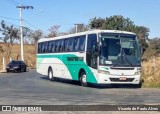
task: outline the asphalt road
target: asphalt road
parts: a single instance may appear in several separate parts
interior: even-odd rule
[[[86,104],[98,104],[102,105],[115,104],[119,105],[120,104],[130,105],[135,104],[160,104],[160,89],[146,88],[137,89],[135,88],[128,88],[122,87],[118,88],[104,87],[82,87],[78,84],[76,82],[66,81],[61,81],[55,82],[49,81],[46,77],[39,74],[34,70],[32,70],[27,72],[21,73],[0,73],[0,105],[33,105],[64,105],[69,104],[73,105]]]

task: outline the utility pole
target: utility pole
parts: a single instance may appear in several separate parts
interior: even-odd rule
[[[76,33],[78,33],[78,26],[83,26],[83,24],[79,24],[81,23],[77,24],[74,24],[76,28]]]
[[[24,55],[23,42],[23,29],[22,20],[23,22],[22,15],[22,9],[31,9],[29,8],[33,9],[33,6],[22,6],[22,4],[19,4],[21,5],[16,7],[20,10],[20,29],[21,43],[21,60],[24,61]]]

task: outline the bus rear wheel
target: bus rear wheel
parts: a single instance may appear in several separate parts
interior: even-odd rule
[[[80,77],[80,82],[83,87],[87,87],[88,86],[87,79],[85,72],[81,72]]]
[[[53,73],[52,68],[49,68],[48,71],[48,77],[50,81],[54,81]]]

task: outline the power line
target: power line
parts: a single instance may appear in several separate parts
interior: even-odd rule
[[[9,24],[12,25],[19,27],[19,25],[14,24],[7,21],[4,21],[4,22]]]
[[[39,28],[35,26],[26,20],[23,19],[24,22],[36,29],[40,29]],[[19,21],[19,19],[12,18],[8,17],[0,16],[2,18],[6,19]],[[10,23],[6,21],[4,22],[14,25],[16,24],[14,24]],[[20,25],[16,25],[16,27],[17,26],[18,26]]]
[[[33,25],[29,22],[25,20],[23,21],[28,24],[34,28],[36,29],[40,29],[38,28],[37,27]]]
[[[19,22],[19,19],[12,18],[8,17],[0,16],[2,18],[13,20],[18,20]]]
[[[15,0],[7,0],[8,2],[15,6],[19,5],[20,3]],[[33,13],[38,16],[43,16],[40,12],[39,14],[40,11],[39,10],[34,8],[34,9],[32,13]],[[23,19],[23,21],[32,27],[36,29],[40,29],[39,28],[35,26],[28,21]],[[60,23],[62,24],[56,23],[52,23],[55,25],[66,26],[70,26],[75,24]],[[46,14],[47,18],[44,19],[47,19],[52,20],[51,17],[52,16],[50,16],[44,11],[41,13]],[[14,20],[18,21],[19,19],[10,18],[8,17],[0,16],[2,18],[13,20]],[[24,9],[33,8],[32,6],[28,6],[26,7],[21,7]],[[20,8],[20,7],[19,6],[19,8]]]
[[[16,1],[14,0],[7,0],[10,3],[15,6],[19,5],[19,2]],[[5,0],[6,1],[6,0]]]
[[[46,17],[48,17],[44,19],[49,19],[49,21],[53,19],[51,19],[51,15],[50,17],[45,11],[43,11],[41,14],[40,12],[38,9],[34,8],[32,13],[38,16],[42,16],[41,17],[45,15],[41,15],[43,14],[42,13],[45,14],[46,14]],[[8,2],[15,6],[19,5],[20,3],[15,0],[7,0]],[[75,24],[60,23],[62,24],[56,23],[55,24],[53,23],[55,25],[66,26],[70,26]],[[31,24],[28,22],[29,25],[37,29],[37,27],[36,27],[32,24]],[[13,18],[13,20],[14,20],[14,19]]]
[[[23,19],[24,22],[29,25],[36,29],[41,29],[37,27],[32,24],[28,21]],[[2,18],[6,19],[19,21],[19,19],[12,18],[8,17],[0,16],[0,18]],[[7,21],[5,21],[6,23],[20,27],[19,26],[19,25],[14,24]]]
[[[9,0],[11,1],[16,5],[20,3],[14,0]]]
[[[7,24],[12,25],[19,28],[19,25],[14,24],[7,21],[3,21]],[[33,29],[31,29],[27,26],[23,26],[23,28],[27,28],[31,30]],[[30,24],[25,21],[27,20],[24,20],[24,22],[31,26]],[[33,24],[32,27],[34,26],[35,27]],[[37,27],[36,29],[38,29]],[[45,32],[45,31],[44,30],[44,32]]]

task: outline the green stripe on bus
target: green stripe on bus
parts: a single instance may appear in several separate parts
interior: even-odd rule
[[[109,68],[103,67],[101,68],[104,68],[105,70],[109,70]]]
[[[37,63],[39,64],[35,64],[38,66],[36,66],[39,70],[40,63],[45,59],[43,58],[37,58]]]
[[[62,61],[64,64],[68,69],[71,75],[73,80],[79,80],[79,71],[81,68],[85,70],[87,77],[87,82],[96,83],[97,83],[97,81],[95,77],[90,69],[85,62],[80,60],[76,61],[68,61],[67,58],[77,57],[76,55],[70,54],[65,54],[63,55],[37,55],[37,60],[38,58],[37,62],[41,62],[43,62],[39,60],[46,58],[56,58]],[[41,63],[37,63],[39,64]]]

